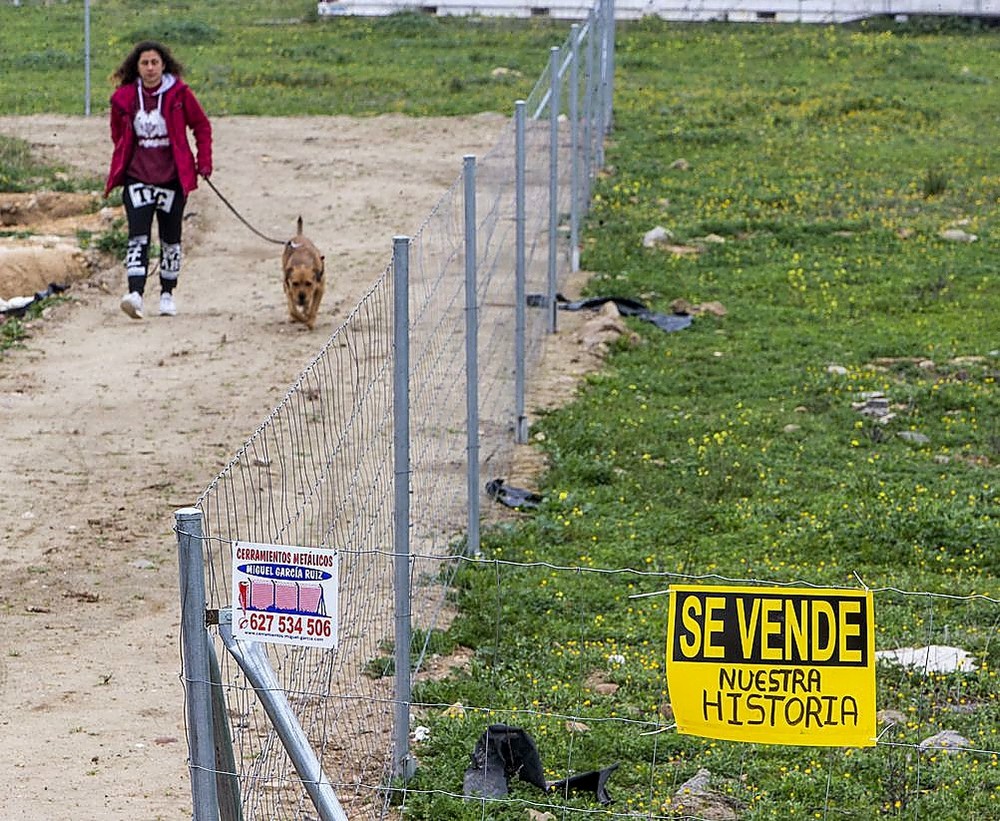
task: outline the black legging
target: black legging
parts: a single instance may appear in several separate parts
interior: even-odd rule
[[[128,243],[124,262],[130,292],[144,293],[148,269],[150,238],[154,214],[156,218],[161,249],[159,271],[161,291],[170,293],[176,285],[181,265],[181,240],[183,215],[186,199],[178,181],[162,185],[148,185],[130,177],[126,177],[122,194],[128,225]]]

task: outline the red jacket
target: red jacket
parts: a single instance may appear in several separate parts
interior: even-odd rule
[[[180,184],[186,196],[197,187],[197,174],[208,178],[212,172],[212,136],[210,122],[189,86],[178,78],[174,85],[165,92],[163,99],[163,113]],[[136,143],[132,121],[138,108],[138,90],[136,82],[116,88],[110,99],[110,130],[114,147],[104,196],[123,183]],[[187,136],[187,127],[192,130],[196,142],[197,160],[192,152]]]

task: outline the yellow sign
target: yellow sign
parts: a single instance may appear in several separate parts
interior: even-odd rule
[[[819,746],[874,746],[876,733],[875,694],[874,619],[872,593],[830,589],[738,587],[670,586],[667,667],[670,698],[679,733],[746,742]]]

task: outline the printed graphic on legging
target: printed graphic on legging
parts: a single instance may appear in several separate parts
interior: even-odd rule
[[[138,183],[131,183],[127,189],[132,207],[138,209],[151,206],[165,212],[170,212],[173,207],[176,192],[163,187]]]
[[[138,235],[140,236],[130,237],[127,244],[125,258],[125,267],[128,276],[145,276],[146,272],[148,246],[149,240],[148,235]]]
[[[164,279],[173,280],[177,279],[181,267],[182,251],[180,243],[163,243],[161,250],[160,269],[160,274]]]

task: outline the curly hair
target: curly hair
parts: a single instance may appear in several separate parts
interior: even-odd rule
[[[142,53],[148,51],[156,51],[160,56],[164,64],[164,72],[180,77],[183,73],[183,65],[175,59],[168,48],[160,42],[152,40],[145,40],[136,44],[127,56],[111,76],[112,81],[121,86],[128,85],[136,81],[139,76],[138,67],[139,58]]]

